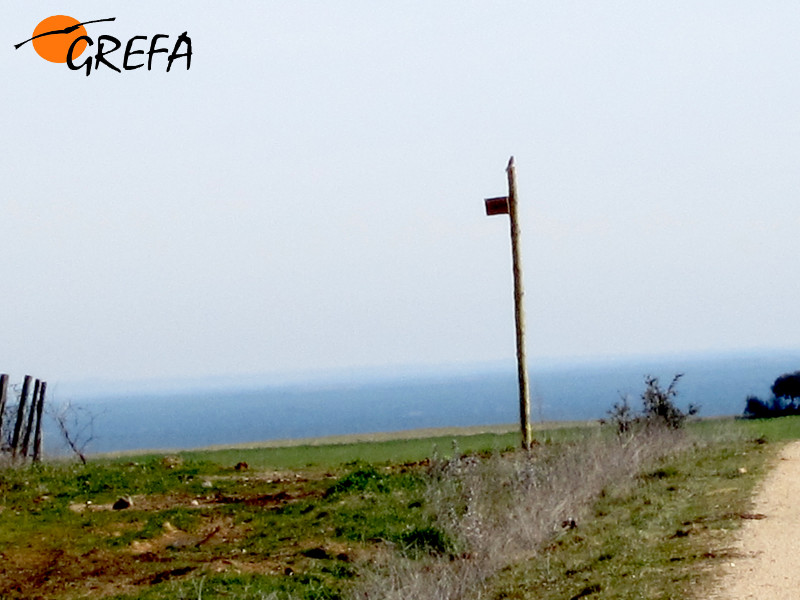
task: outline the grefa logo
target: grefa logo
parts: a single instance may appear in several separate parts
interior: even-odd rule
[[[73,17],[62,15],[54,15],[41,21],[36,27],[31,38],[14,46],[17,50],[29,42],[40,57],[54,63],[66,63],[69,69],[76,71],[84,70],[87,76],[103,67],[118,72],[135,70],[147,66],[148,71],[152,70],[154,63],[164,65],[166,72],[170,71],[175,61],[185,59],[186,70],[190,70],[192,53],[192,42],[186,31],[181,33],[175,40],[171,50],[166,45],[170,36],[166,34],[154,34],[147,45],[148,35],[138,35],[131,37],[124,46],[124,51],[117,52],[123,48],[121,40],[111,35],[100,34],[95,41],[87,32],[85,25],[115,21],[115,17],[80,22]],[[81,57],[87,48],[93,48],[81,63],[75,61]],[[163,53],[167,57],[157,57]]]

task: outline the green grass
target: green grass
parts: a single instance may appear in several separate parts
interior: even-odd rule
[[[5,558],[0,564],[0,597],[153,599],[194,598],[262,598],[275,591],[297,598],[345,598],[356,581],[364,561],[389,547],[415,561],[431,555],[449,556],[457,545],[438,524],[426,499],[427,473],[424,461],[433,455],[448,457],[456,451],[486,453],[517,447],[517,433],[337,445],[185,452],[177,458],[158,455],[92,460],[88,465],[52,464],[0,472],[0,544]],[[494,598],[702,598],[718,562],[726,559],[732,535],[749,509],[750,494],[783,442],[800,438],[800,416],[761,421],[706,420],[690,424],[686,432],[696,440],[691,448],[652,466],[634,480],[608,486],[578,528],[562,531],[532,558],[507,567],[491,581]],[[596,434],[583,426],[537,432],[539,442],[558,454],[560,444]],[[91,510],[124,495],[134,495],[134,507],[123,511]],[[250,469],[235,471],[238,462],[247,462]]]
[[[251,468],[262,469],[292,469],[327,468],[357,461],[367,461],[371,463],[399,464],[423,460],[434,454],[451,456],[455,439],[460,450],[471,451],[516,446],[518,434],[479,434],[470,436],[446,437],[362,443],[352,443],[321,446],[313,445],[269,448],[189,451],[180,454],[190,460],[212,460],[217,463],[234,465],[240,462],[246,462]]]
[[[177,454],[191,462],[211,462],[218,465],[234,465],[243,462],[255,469],[290,469],[327,468],[357,461],[366,461],[373,463],[399,464],[423,460],[434,455],[446,458],[452,456],[454,448],[466,453],[517,448],[520,443],[520,434],[514,431],[509,433],[485,433],[466,435],[444,435],[413,439],[398,439],[368,442],[296,445],[277,447],[217,449],[184,451]],[[575,425],[547,427],[534,429],[534,438],[541,443],[555,443],[577,439],[597,424],[576,423]],[[111,463],[126,463],[132,460],[145,461],[162,457],[163,453],[102,459]]]
[[[741,439],[751,439],[762,438],[771,442],[785,442],[800,439],[800,416],[790,416],[774,419],[705,419],[691,424],[690,429],[705,438],[726,437],[737,437]]]
[[[76,597],[70,590],[88,569],[100,569],[97,584],[114,590],[113,578],[137,588],[133,593],[112,593],[109,598],[171,598],[187,594],[203,580],[204,598],[225,597],[232,588],[245,595],[248,591],[289,591],[297,597],[335,598],[356,575],[352,562],[358,553],[368,553],[381,541],[409,547],[423,543],[412,534],[432,528],[431,515],[424,509],[422,465],[391,467],[378,463],[316,464],[316,469],[298,475],[260,478],[251,468],[240,473],[225,465],[185,458],[179,462],[153,457],[130,463],[101,461],[84,465],[53,465],[0,472],[0,546],[18,550],[22,559],[34,552],[15,574],[8,563],[0,563],[0,598],[24,598],[44,587],[47,598]],[[91,510],[126,494],[134,495],[134,506],[126,511]],[[231,573],[219,574],[208,568],[215,565]],[[5,588],[2,581],[16,581],[18,596],[10,583]],[[131,557],[131,548],[143,550]],[[275,465],[267,455],[263,462]]]

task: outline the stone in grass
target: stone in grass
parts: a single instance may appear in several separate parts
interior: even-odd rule
[[[131,507],[133,503],[131,498],[128,496],[118,498],[112,506],[113,510],[123,510]]]

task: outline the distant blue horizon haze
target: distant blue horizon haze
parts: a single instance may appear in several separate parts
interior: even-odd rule
[[[201,390],[167,388],[116,396],[112,394],[83,397],[79,391],[53,399],[54,404],[68,400],[94,416],[94,439],[88,447],[89,453],[150,449],[183,449],[274,440],[432,428],[515,423],[518,419],[517,373],[511,364],[504,367],[447,370],[377,376],[350,374],[347,378],[253,385],[238,389],[232,386]],[[624,396],[637,408],[646,375],[656,376],[666,386],[677,373],[684,373],[677,387],[678,406],[699,405],[701,417],[741,414],[747,395],[768,396],[771,384],[779,374],[800,369],[800,350],[593,361],[565,361],[546,365],[530,364],[533,421],[561,421],[601,419]],[[52,422],[46,423],[46,450],[51,453],[61,452],[59,435]]]

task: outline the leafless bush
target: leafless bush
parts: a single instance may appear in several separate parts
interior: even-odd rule
[[[679,432],[662,428],[648,430],[623,438],[595,435],[580,442],[538,447],[529,452],[522,451],[483,458],[461,456],[433,465],[428,493],[428,503],[434,512],[437,525],[455,541],[458,550],[453,556],[431,556],[428,560],[414,561],[408,559],[389,561],[366,577],[357,597],[365,599],[400,600],[476,600],[483,597],[488,579],[504,567],[535,555],[542,545],[565,529],[577,526],[596,497],[608,486],[631,480],[649,462],[676,450],[685,437]]]
[[[64,441],[71,451],[80,459],[82,463],[86,465],[86,454],[88,446],[94,439],[94,423],[95,415],[87,409],[68,401],[51,407],[49,411],[63,437]]]
[[[645,390],[640,396],[642,403],[642,412],[637,414],[631,407],[627,397],[622,397],[621,402],[616,403],[608,413],[613,424],[615,424],[620,435],[627,434],[636,429],[642,428],[665,427],[672,429],[682,429],[687,417],[695,415],[699,412],[700,407],[690,404],[686,413],[678,408],[674,400],[678,393],[676,387],[683,374],[676,374],[667,388],[662,388],[658,378],[649,375],[645,377]]]

